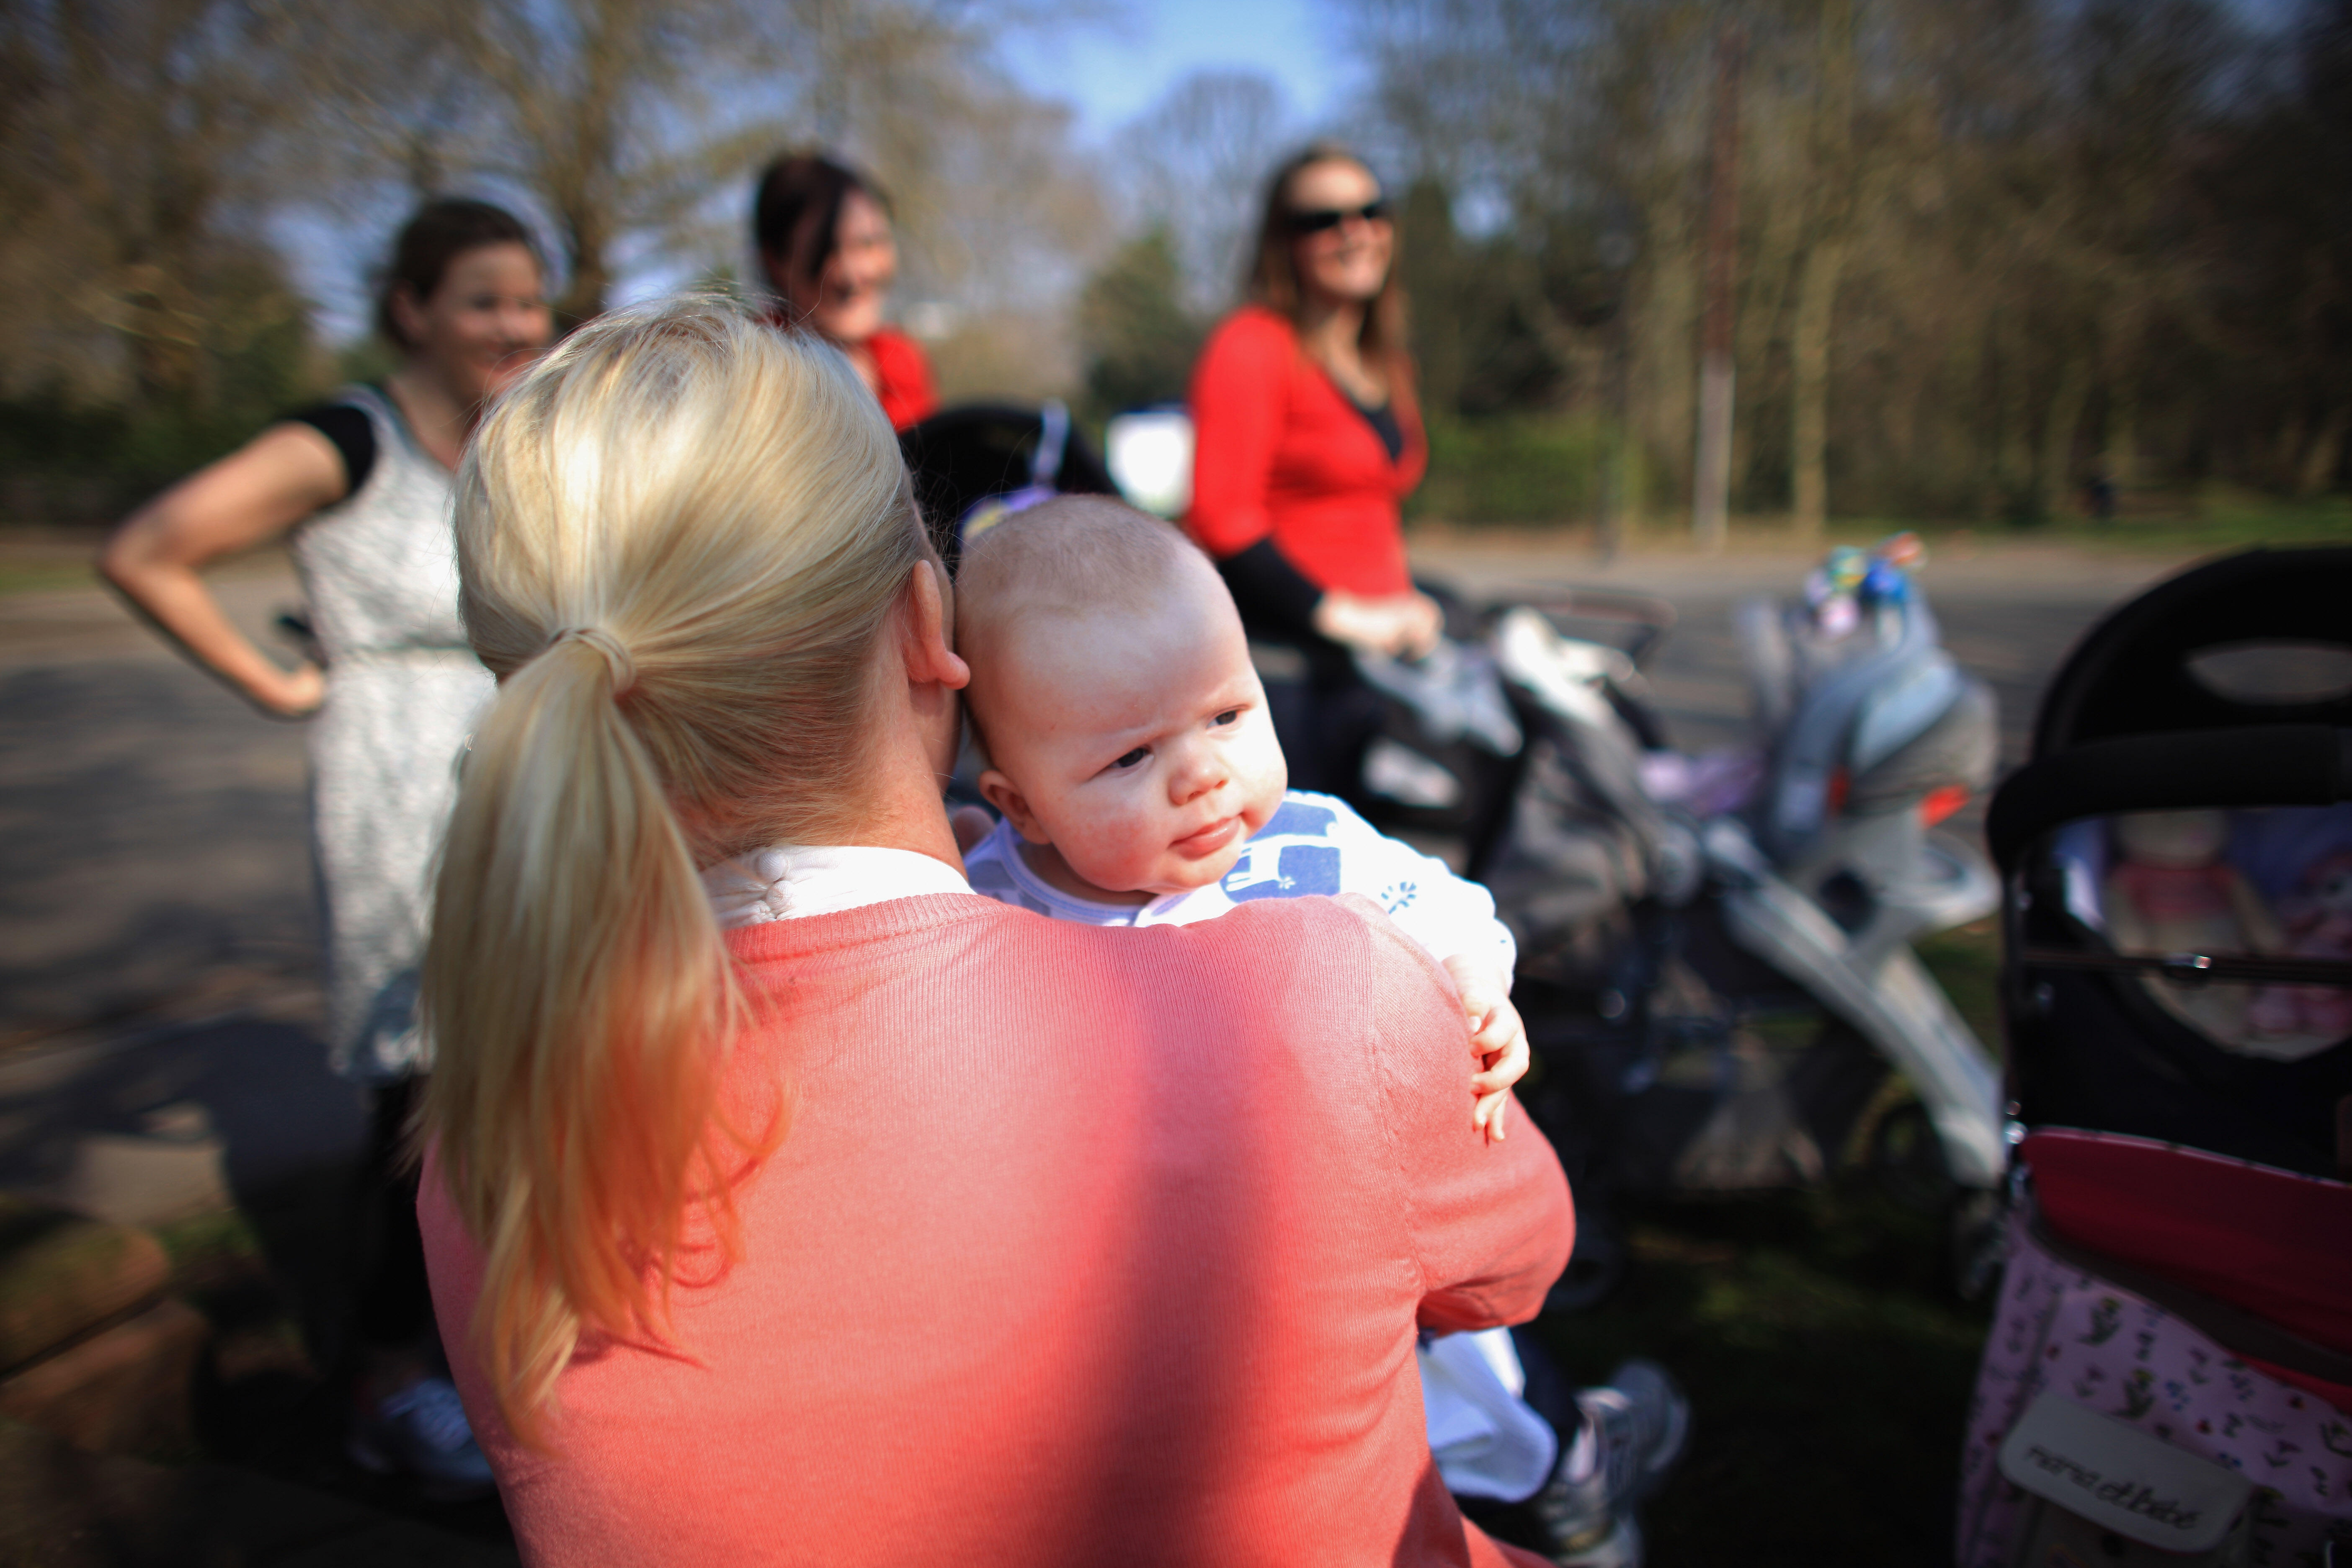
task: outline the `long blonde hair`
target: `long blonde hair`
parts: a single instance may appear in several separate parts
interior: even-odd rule
[[[780,333],[717,301],[691,300],[609,315],[570,336],[489,411],[457,477],[456,537],[467,633],[500,691],[475,732],[444,851],[424,973],[424,1013],[436,1052],[421,1120],[457,1209],[488,1259],[472,1331],[509,1429],[539,1443],[556,1382],[583,1331],[660,1338],[692,1211],[708,1215],[725,1258],[738,1255],[732,1183],[782,1131],[739,1129],[719,1112],[719,1080],[741,1006],[697,868],[769,842],[835,843],[864,788],[876,647],[926,545],[888,421],[844,358],[808,335]]]

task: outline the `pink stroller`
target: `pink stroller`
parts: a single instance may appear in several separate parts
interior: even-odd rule
[[[1960,1568],[2081,1568],[2109,1563],[2352,1566],[2352,905],[2343,872],[2352,836],[2352,549],[2250,552],[2186,573],[2111,616],[2072,657],[2044,701],[2032,763],[2001,786],[1987,830],[2007,886],[2003,998],[2014,1150],[2005,1267],[1961,1456],[1957,1549]]]

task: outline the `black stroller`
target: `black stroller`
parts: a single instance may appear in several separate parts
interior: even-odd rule
[[[950,575],[955,570],[967,528],[991,507],[1055,493],[1118,495],[1119,491],[1099,456],[1062,404],[1052,401],[1039,407],[991,404],[961,405],[942,411],[900,432],[899,442],[921,513]]]
[[[1815,1179],[1842,1158],[1890,1069],[1899,1067],[1919,1094],[1919,1107],[1880,1120],[1876,1150],[1952,1214],[1956,1251],[1975,1257],[1995,1216],[2005,1163],[1994,1065],[1908,947],[1912,937],[1985,915],[1995,900],[1991,869],[1969,846],[1927,828],[1990,779],[1995,733],[1990,695],[1944,655],[1928,605],[1895,556],[1847,552],[1856,577],[1837,590],[1849,623],[1824,630],[1813,606],[1748,605],[1740,624],[1757,683],[1758,747],[1741,758],[1684,759],[1669,750],[1639,668],[1673,625],[1671,607],[1645,596],[1559,588],[1480,609],[1447,599],[1448,637],[1424,660],[1360,659],[1359,673],[1384,700],[1384,726],[1364,752],[1354,803],[1381,827],[1450,843],[1466,874],[1487,884],[1521,948],[1516,994],[1543,1069],[1521,1097],[1554,1140],[1580,1198],[1578,1253],[1551,1299],[1563,1310],[1595,1301],[1620,1279],[1625,1257],[1609,1200],[1616,1192],[1773,1185]],[[901,438],[943,557],[993,512],[1054,490],[1117,493],[1104,467],[1051,406],[950,410]],[[1269,688],[1296,673],[1261,664]]]
[[[2002,994],[2014,1167],[2004,1274],[1963,1448],[1957,1555],[1963,1568],[2064,1562],[2339,1563],[2352,1559],[2352,548],[2251,552],[2191,570],[2116,611],[2073,653],[2044,700],[2030,763],[2001,786],[1987,830],[2006,884]]]
[[[1912,938],[1989,914],[1997,896],[1990,868],[1969,844],[1929,828],[1990,780],[1996,734],[1990,695],[1944,654],[1926,600],[1893,560],[1850,553],[1877,586],[1846,597],[1844,624],[1823,626],[1820,604],[1746,605],[1738,620],[1756,694],[1757,743],[1744,752],[1689,759],[1673,752],[1648,701],[1639,662],[1671,626],[1671,611],[1636,596],[1560,590],[1471,614],[1454,607],[1452,641],[1421,667],[1364,660],[1361,673],[1391,700],[1387,726],[1365,756],[1363,806],[1383,826],[1451,834],[1520,942],[1517,998],[1542,1067],[1521,1096],[1559,1150],[1580,1199],[1579,1250],[1551,1302],[1565,1310],[1599,1300],[1619,1279],[1625,1258],[1611,1201],[1617,1194],[1782,1185],[1818,1180],[1858,1144],[1950,1219],[1955,1271],[1974,1272],[1996,1221],[2005,1158],[1995,1066],[1910,949]],[[1904,1071],[1919,1100],[1869,1120],[1891,1066]]]

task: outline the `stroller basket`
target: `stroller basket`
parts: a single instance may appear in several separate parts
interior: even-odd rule
[[[2055,1129],[2029,1136],[2018,1151],[2035,1194],[2013,1216],[2000,1300],[1979,1381],[1963,1455],[1958,1560],[1963,1568],[2075,1561],[2315,1563],[2328,1542],[2352,1538],[2352,1186],[2142,1140]],[[2203,1487],[2228,1512],[2201,1518],[2186,1500]]]

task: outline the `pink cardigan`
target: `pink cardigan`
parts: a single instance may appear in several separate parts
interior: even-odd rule
[[[1428,1457],[1413,1352],[1415,1323],[1465,1330],[1530,1318],[1573,1240],[1569,1193],[1552,1152],[1523,1116],[1495,1148],[1473,1131],[1465,1027],[1444,978],[1380,917],[1328,900],[1267,900],[1191,928],[1103,929],[1051,921],[977,896],[931,895],[730,932],[753,991],[779,1004],[784,1022],[742,1043],[735,1093],[747,1104],[782,1072],[797,1100],[789,1139],[745,1190],[746,1257],[720,1279],[676,1292],[677,1350],[589,1344],[562,1378],[552,1458],[520,1449],[497,1421],[467,1337],[481,1262],[429,1163],[419,1209],[444,1339],[528,1563],[659,1564],[1536,1564],[1462,1521]]]

